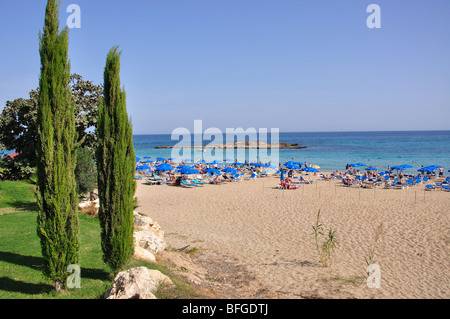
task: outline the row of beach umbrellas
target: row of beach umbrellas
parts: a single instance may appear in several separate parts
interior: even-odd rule
[[[420,169],[417,170],[420,172],[432,172],[435,170],[440,168],[442,166],[436,165],[431,165],[429,166],[420,168]],[[405,170],[409,168],[413,168],[413,166],[408,164],[404,164],[404,165],[395,166],[391,167],[391,170]],[[356,167],[367,166],[366,164],[360,163],[356,163],[348,165],[350,167]],[[367,167],[366,170],[374,171],[379,169],[377,167],[369,166],[371,167]]]

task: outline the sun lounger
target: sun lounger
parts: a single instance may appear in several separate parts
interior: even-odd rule
[[[181,186],[188,187],[196,187],[198,186],[185,180],[182,180],[180,183]]]
[[[201,182],[196,179],[192,180],[193,183],[197,185],[205,185],[208,183]]]
[[[442,185],[441,188],[446,191],[449,192],[450,192],[450,186],[446,185]]]
[[[239,174],[237,174],[232,177],[232,178],[235,182],[242,181],[242,179],[241,179]]]
[[[159,181],[151,179],[145,179],[145,183],[149,185],[154,185],[161,184],[161,181]]]
[[[306,184],[311,184],[315,181],[309,180],[307,180],[303,179],[303,176],[300,176],[300,182]]]
[[[425,190],[432,191],[430,190],[435,190],[436,188],[432,185],[426,185],[426,186]]]

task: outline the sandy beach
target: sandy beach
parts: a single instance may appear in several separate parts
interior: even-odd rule
[[[232,284],[246,292],[240,296],[248,298],[450,298],[449,255],[450,232],[449,221],[450,193],[441,191],[424,191],[424,185],[413,186],[408,189],[365,189],[342,187],[339,180],[323,181],[312,175],[302,175],[307,179],[316,180],[314,184],[304,185],[295,190],[281,190],[276,188],[280,178],[274,176],[228,183],[224,185],[207,185],[195,188],[187,188],[163,185],[148,185],[139,180],[136,194],[139,206],[136,211],[147,215],[159,223],[164,231],[167,244],[176,249],[187,246],[198,248],[198,254],[212,261],[219,259],[242,270],[244,275]],[[321,221],[326,232],[331,227],[337,231],[338,243],[330,267],[321,266],[314,242],[313,229],[319,209],[321,213]],[[376,246],[374,259],[381,271],[381,285],[380,289],[367,287],[365,274],[367,266],[365,259],[374,245],[376,229],[382,222],[384,231]]]

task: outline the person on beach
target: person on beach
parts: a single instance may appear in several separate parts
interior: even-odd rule
[[[351,180],[349,176],[347,174],[344,179],[344,184],[350,186],[351,184]]]
[[[445,168],[441,167],[439,169],[439,177],[443,177],[444,169]]]

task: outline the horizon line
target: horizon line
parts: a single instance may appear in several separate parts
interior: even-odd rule
[[[372,130],[364,131],[356,130],[354,131],[281,131],[278,133],[381,133],[402,132],[450,132],[450,130],[386,130],[378,131]],[[170,135],[173,133],[171,132],[169,133],[133,133],[133,137],[135,135]],[[269,134],[269,129],[268,132]]]

